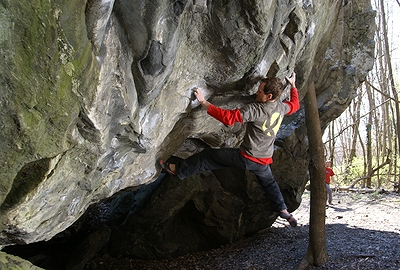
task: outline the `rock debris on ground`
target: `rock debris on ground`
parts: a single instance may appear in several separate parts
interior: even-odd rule
[[[309,269],[369,269],[400,270],[400,196],[396,194],[382,194],[334,193],[334,204],[326,208],[326,246],[330,260],[321,267],[309,267]],[[96,269],[133,269],[150,270],[177,269],[182,270],[205,269],[250,269],[291,269],[297,266],[305,254],[308,246],[310,196],[307,191],[303,196],[303,200],[299,208],[293,213],[298,220],[298,227],[292,229],[285,220],[279,218],[271,227],[236,243],[205,252],[200,252],[176,258],[157,260],[139,260],[127,258],[114,258],[106,256],[97,259],[92,265]]]

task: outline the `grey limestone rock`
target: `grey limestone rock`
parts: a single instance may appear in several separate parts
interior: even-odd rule
[[[368,0],[355,0],[342,7],[342,0],[316,1],[261,1],[251,0],[219,1],[159,0],[155,1],[129,0],[47,1],[33,0],[5,1],[0,2],[0,107],[0,223],[0,245],[26,244],[49,239],[70,226],[92,205],[129,187],[139,187],[154,182],[159,175],[158,159],[173,156],[183,158],[203,147],[237,147],[243,135],[243,126],[226,127],[206,115],[193,99],[192,87],[204,87],[209,101],[226,108],[239,107],[253,98],[259,76],[277,76],[281,78],[296,70],[300,100],[304,97],[309,81],[315,80],[321,120],[323,127],[346,109],[374,62],[374,13]],[[132,245],[127,253],[143,257],[157,257],[177,254],[209,247],[238,240],[241,236],[270,225],[277,218],[249,173],[226,170],[182,182],[167,178],[154,193],[140,214],[134,214],[125,222],[131,226],[109,236],[113,243],[127,232],[135,238],[114,244],[115,252]],[[308,144],[303,111],[301,110],[285,120],[278,136],[272,169],[291,211],[297,207],[306,182]],[[152,244],[143,229],[152,225]],[[177,236],[180,229],[187,231],[185,235]],[[152,251],[139,250],[142,245]],[[158,246],[156,251],[151,250],[150,245]]]

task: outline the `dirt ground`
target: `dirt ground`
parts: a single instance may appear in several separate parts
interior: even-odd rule
[[[382,194],[334,193],[334,204],[326,209],[326,247],[330,260],[321,267],[309,267],[309,269],[364,269],[373,270],[377,269],[400,270],[400,196],[396,194]],[[88,269],[150,269],[154,270],[175,269],[185,270],[200,269],[247,269],[251,270],[260,269],[292,269],[297,266],[305,254],[308,246],[310,195],[305,192],[300,208],[293,213],[298,220],[298,227],[292,229],[285,220],[279,219],[274,223],[272,227],[262,231],[252,237],[246,238],[232,245],[222,247],[214,250],[192,254],[177,258],[165,260],[154,260],[146,261],[121,258],[117,259],[108,257],[101,258]]]

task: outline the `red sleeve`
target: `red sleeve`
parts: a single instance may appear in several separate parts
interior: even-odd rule
[[[286,103],[289,107],[289,112],[285,115],[289,115],[292,114],[297,111],[300,107],[300,105],[299,101],[297,88],[293,88],[295,87],[291,88],[290,99],[290,101],[286,101],[283,103]]]
[[[240,112],[237,108],[233,110],[228,110],[220,108],[212,104],[211,103],[207,110],[208,114],[221,122],[226,125],[232,126],[235,122],[239,122],[243,124],[243,121],[242,116]]]

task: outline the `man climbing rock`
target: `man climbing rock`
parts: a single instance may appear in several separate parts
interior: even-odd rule
[[[203,92],[200,88],[196,88],[194,93],[199,103],[206,109],[208,114],[226,125],[232,125],[237,122],[242,124],[247,123],[245,136],[239,149],[232,148],[222,149],[207,149],[175,164],[170,163],[160,160],[161,167],[171,175],[176,175],[181,179],[203,171],[219,169],[225,167],[235,167],[248,170],[254,173],[263,189],[274,204],[279,216],[287,220],[293,228],[297,225],[297,221],[288,211],[282,195],[278,185],[274,178],[270,168],[274,149],[274,142],[278,131],[284,116],[289,115],[297,111],[300,107],[297,89],[295,83],[295,72],[291,77],[286,79],[291,85],[290,96],[290,100],[283,102],[279,99],[284,90],[284,86],[279,78],[265,78],[261,79],[256,95],[255,102],[245,105],[240,109],[228,110],[220,108],[212,104],[205,99]]]

